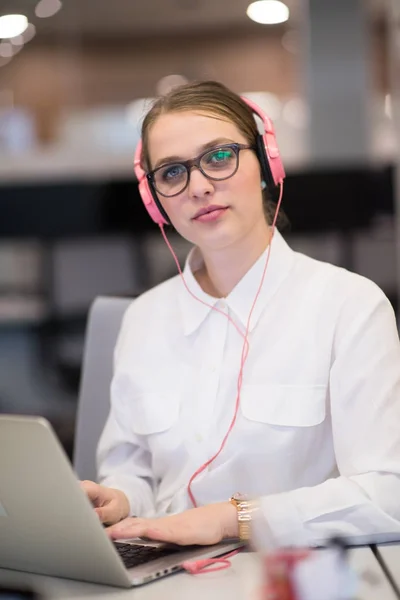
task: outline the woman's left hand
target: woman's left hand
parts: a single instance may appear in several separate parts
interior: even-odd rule
[[[190,545],[194,544],[205,545],[217,543],[226,538],[234,538],[238,536],[237,512],[235,507],[229,502],[222,502],[188,510],[179,514],[158,518],[148,519],[129,517],[106,529],[107,533],[111,539],[122,539],[144,537],[159,541],[175,543],[181,545]]]

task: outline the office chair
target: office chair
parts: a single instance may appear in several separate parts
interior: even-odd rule
[[[101,296],[130,296],[139,294],[143,288],[140,281],[142,267],[139,263],[139,252],[137,240],[121,235],[108,236],[98,235],[89,237],[72,237],[55,240],[48,248],[45,267],[46,279],[44,283],[47,291],[47,314],[38,331],[42,364],[48,376],[56,380],[59,387],[75,401],[78,393],[83,354],[84,338],[88,310],[94,298]]]
[[[132,298],[100,297],[94,300],[89,311],[88,321],[86,329],[84,351],[76,421],[73,460],[74,468],[80,480],[87,479],[96,481],[97,476],[96,461],[96,450],[98,441],[108,415],[110,404],[110,387],[113,370],[114,349],[124,313],[131,302]]]

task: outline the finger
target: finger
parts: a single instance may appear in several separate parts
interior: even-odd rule
[[[99,494],[100,486],[94,482],[88,480],[80,481],[80,485],[83,490],[87,495],[92,502],[96,502],[98,500]]]
[[[156,541],[174,543],[185,545],[191,543],[179,529],[176,531],[169,527],[166,523],[154,525],[153,520],[139,519],[131,519],[126,519],[108,528],[107,533],[111,539],[124,539],[140,537]]]
[[[95,509],[95,511],[99,517],[102,523],[111,525],[117,523],[121,520],[121,511],[119,506],[117,500],[114,499],[104,504],[99,504]]]
[[[95,507],[94,510],[98,517],[100,521],[104,524],[112,524],[113,522],[109,513],[109,511],[108,507]]]
[[[120,538],[123,539],[139,537],[145,537],[145,532],[147,528],[146,520],[132,517],[129,517],[107,528],[106,531],[107,535],[112,539],[116,539]]]
[[[146,533],[140,535],[144,537],[144,535],[150,539],[162,542],[176,543],[178,544],[185,545],[185,541],[184,536],[180,535],[179,530],[175,531],[166,526],[160,527],[150,527],[152,526],[146,528]]]

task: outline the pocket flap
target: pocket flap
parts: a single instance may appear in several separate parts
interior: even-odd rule
[[[327,387],[322,385],[312,386],[291,386],[264,384],[245,384],[242,389],[241,396],[241,410],[247,419],[273,425],[286,426],[305,427],[318,425],[324,420],[326,411],[326,399]]]

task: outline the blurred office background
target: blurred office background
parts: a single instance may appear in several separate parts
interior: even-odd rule
[[[249,0],[0,0],[0,408],[0,412],[40,414],[49,418],[70,452],[77,401],[84,331],[89,305],[97,295],[136,295],[175,273],[175,266],[159,234],[142,207],[132,169],[132,156],[138,139],[141,119],[152,98],[181,82],[207,78],[217,79],[257,101],[272,116],[288,174],[283,205],[292,225],[285,237],[295,249],[366,275],[381,286],[398,311],[399,290],[400,96],[400,3],[396,0],[285,0],[285,4],[265,2],[263,20],[277,23],[257,23],[247,16]],[[182,261],[189,247],[171,232],[170,237]],[[1,18],[11,14],[26,16],[13,21]],[[8,27],[24,29],[17,35]]]

